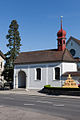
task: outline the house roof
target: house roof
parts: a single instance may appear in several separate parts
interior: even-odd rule
[[[0,56],[4,59],[5,59],[5,55],[3,54],[1,50],[0,51]]]
[[[80,76],[80,71],[76,72],[66,72],[63,74],[61,75],[64,76],[68,76],[70,73],[72,77],[73,76]]]
[[[75,41],[76,43],[80,45],[80,40],[77,39],[71,36],[70,37],[67,42],[66,44],[68,44],[71,39]]]
[[[80,62],[80,58],[77,57],[73,59],[77,60],[76,61],[76,62]]]
[[[49,50],[45,50],[37,51],[25,52],[21,52],[19,55],[19,57],[18,55],[14,63],[15,64],[32,64],[39,63],[56,62],[60,61],[63,62],[61,61],[71,62],[75,62],[75,60],[67,49],[66,49],[63,51],[59,51],[56,49],[53,49]]]

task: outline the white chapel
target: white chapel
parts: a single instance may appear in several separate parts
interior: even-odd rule
[[[69,73],[71,73],[72,77],[74,77],[77,84],[79,83],[80,77],[79,67],[80,63],[80,44],[80,40],[78,44],[78,41],[74,39],[76,38],[70,37],[71,38],[67,41],[67,45],[66,42],[66,31],[63,30],[62,25],[62,19],[61,22],[61,29],[58,31],[57,36],[57,49],[53,49],[37,51],[25,52],[21,52],[17,57],[15,61],[14,72],[14,89],[20,88],[31,89],[40,89],[44,87],[44,85],[46,85],[50,84],[52,86],[57,87],[61,87],[65,81]],[[78,54],[77,52],[78,50]]]

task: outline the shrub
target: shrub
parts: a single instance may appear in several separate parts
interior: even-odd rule
[[[46,85],[45,84],[44,89],[52,90],[56,90],[61,91],[59,90],[64,91],[80,91],[80,87],[78,88],[69,88],[57,87],[53,87],[50,85]]]
[[[50,85],[46,85],[43,87],[49,88],[52,86]]]

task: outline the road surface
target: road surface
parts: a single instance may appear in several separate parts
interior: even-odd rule
[[[56,117],[55,119],[57,120],[57,118],[58,116],[58,120],[59,120],[63,119],[61,120],[79,120],[80,118],[80,99],[74,98],[57,97],[53,96],[54,97],[50,96],[39,96],[31,95],[11,94],[0,94],[0,109],[4,109],[2,110],[9,108],[9,112],[10,110],[10,109],[14,108],[14,112],[18,110],[24,110],[26,113],[31,112],[43,115],[47,118],[43,119],[46,120],[44,119],[48,120],[52,120],[52,118],[47,119],[49,118],[47,117]],[[38,119],[40,117],[39,115]],[[16,118],[15,118],[16,120],[18,119]],[[38,118],[34,119],[37,120],[37,119]],[[5,120],[7,120],[6,118]],[[30,117],[30,114],[29,115]]]

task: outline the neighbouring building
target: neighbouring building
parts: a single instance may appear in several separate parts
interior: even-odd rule
[[[38,51],[25,52],[21,52],[18,57],[17,57],[15,61],[14,72],[14,89],[20,88],[31,89],[40,89],[44,87],[44,85],[46,85],[50,84],[50,85],[55,87],[55,86],[59,87],[62,86],[67,77],[67,76],[71,71],[71,74],[75,74],[75,72],[78,76],[75,80],[77,84],[79,83],[78,78],[79,76],[80,78],[80,74],[77,70],[78,66],[77,68],[78,59],[74,59],[70,52],[68,51],[72,48],[69,46],[69,42],[67,42],[67,49],[66,46],[66,31],[63,30],[62,25],[62,19],[61,22],[61,29],[58,31],[57,36],[57,43],[58,41],[57,49],[44,50]],[[73,42],[75,42],[74,39]],[[77,58],[77,53],[76,56]],[[79,49],[80,51],[80,48]]]
[[[77,68],[79,72],[80,70],[80,40],[77,39],[71,36],[67,42],[66,45],[67,43],[67,48],[70,52],[74,58],[77,62]]]
[[[3,85],[5,81],[3,76],[1,75],[4,69],[4,66],[5,58],[4,54],[0,51],[0,86],[2,86]]]

